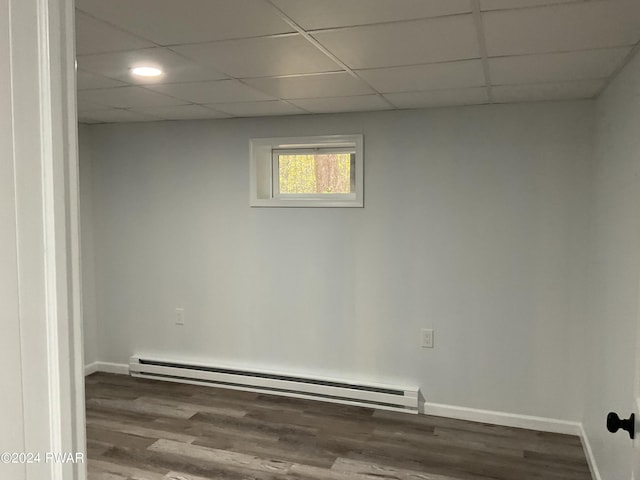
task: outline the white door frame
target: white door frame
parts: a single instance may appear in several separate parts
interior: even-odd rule
[[[635,437],[632,443],[632,465],[631,480],[640,480],[640,284],[638,291],[638,308],[636,311],[636,321],[635,366],[634,387],[633,389],[634,399],[631,410],[635,415]]]
[[[1,67],[10,69],[11,93],[8,110],[0,113],[9,119],[12,127],[17,259],[17,285],[19,334],[16,339],[20,346],[20,365],[22,381],[24,452],[44,455],[40,462],[26,465],[16,480],[85,480],[87,464],[45,461],[45,453],[86,453],[84,399],[78,186],[77,125],[76,118],[74,0],[0,0],[10,12],[8,26],[0,35],[9,40],[10,65]]]

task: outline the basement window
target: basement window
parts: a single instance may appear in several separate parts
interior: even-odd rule
[[[258,207],[363,207],[363,160],[363,139],[361,135],[338,135],[333,136],[255,139],[251,140],[251,206]]]

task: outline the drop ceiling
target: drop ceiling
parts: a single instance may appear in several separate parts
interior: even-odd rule
[[[640,0],[77,0],[78,115],[82,123],[99,123],[220,118],[403,109],[480,104],[595,98],[633,55],[640,40]],[[129,69],[141,65],[161,65],[164,75],[156,79],[133,78]]]

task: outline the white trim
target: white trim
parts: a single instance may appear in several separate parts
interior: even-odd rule
[[[430,415],[477,422],[486,423],[497,425],[556,433],[573,435],[577,436],[581,435],[582,428],[580,422],[575,422],[551,418],[532,416],[455,406],[425,402],[424,405],[424,414]]]
[[[87,376],[97,372],[109,373],[123,375],[129,375],[129,365],[116,363],[96,361],[92,363],[85,366],[84,371],[85,376]]]
[[[107,373],[117,374],[124,375],[129,375],[129,366],[126,364],[122,364],[107,362],[96,362],[98,370],[96,371]]]
[[[84,366],[84,376],[86,376],[90,375],[99,371],[98,368],[98,362],[93,362],[89,364]]]
[[[77,170],[75,106],[73,0],[38,0],[31,2],[9,0],[10,21],[9,40],[11,55],[11,104],[21,106],[12,112],[15,193],[18,254],[18,290],[20,309],[21,368],[23,389],[25,452],[84,452],[84,409],[82,403],[82,350],[78,327],[82,321],[77,304],[80,296],[76,262],[77,225],[72,224],[78,213],[75,198],[76,179],[69,170]],[[86,478],[86,465],[51,462],[28,466],[26,479],[79,480]]]
[[[44,226],[45,234],[45,273],[46,294],[49,311],[46,318],[49,341],[49,396],[56,399],[50,402],[52,441],[52,451],[66,452],[70,451],[85,452],[86,446],[82,365],[83,361],[82,350],[79,267],[79,238],[77,130],[76,108],[74,0],[38,0],[40,125],[41,139]],[[53,465],[52,478],[84,480],[87,475],[85,464]]]
[[[51,63],[56,60],[56,52],[51,51],[51,36],[61,32],[49,32],[50,13],[47,0],[38,0],[37,8],[38,16],[39,83],[40,129],[40,152],[42,168],[42,179],[44,248],[45,298],[46,303],[45,316],[47,334],[47,359],[49,383],[49,411],[51,439],[51,451],[59,452],[66,451],[69,439],[64,438],[68,432],[63,432],[63,419],[70,420],[64,416],[71,400],[67,395],[69,385],[63,384],[71,372],[62,370],[61,365],[61,348],[68,348],[68,324],[69,306],[67,292],[68,273],[64,267],[67,260],[67,248],[61,248],[65,241],[60,235],[65,235],[67,220],[64,209],[66,198],[63,160],[60,130],[54,127],[54,117],[63,112],[57,109],[63,106],[57,103],[62,92],[52,90],[60,85],[52,85],[52,68],[58,68]],[[62,464],[51,464],[51,478],[62,480],[70,470],[63,468]]]
[[[580,434],[579,434],[583,447],[583,448],[591,474],[593,480],[602,480],[593,451],[590,444],[588,437],[584,428],[582,424],[580,424]]]
[[[74,0],[64,0],[61,4],[60,20],[63,32],[60,39],[61,47],[60,71],[61,117],[61,134],[66,143],[65,161],[67,169],[67,185],[69,277],[68,281],[70,310],[69,325],[70,348],[73,352],[73,360],[71,364],[71,386],[73,398],[71,404],[71,422],[74,427],[74,442],[76,451],[86,453],[86,415],[84,377],[84,345],[81,264],[80,211],[79,178],[79,159],[77,105],[75,7]],[[76,480],[84,480],[88,479],[87,464],[83,463],[75,466],[74,476]]]

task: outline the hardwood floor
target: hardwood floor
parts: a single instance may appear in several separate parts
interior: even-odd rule
[[[544,479],[585,480],[591,478],[579,437],[554,434],[420,415],[413,415],[237,391],[131,378],[126,376],[97,373],[86,378],[89,480],[280,480],[387,480],[517,480]]]

